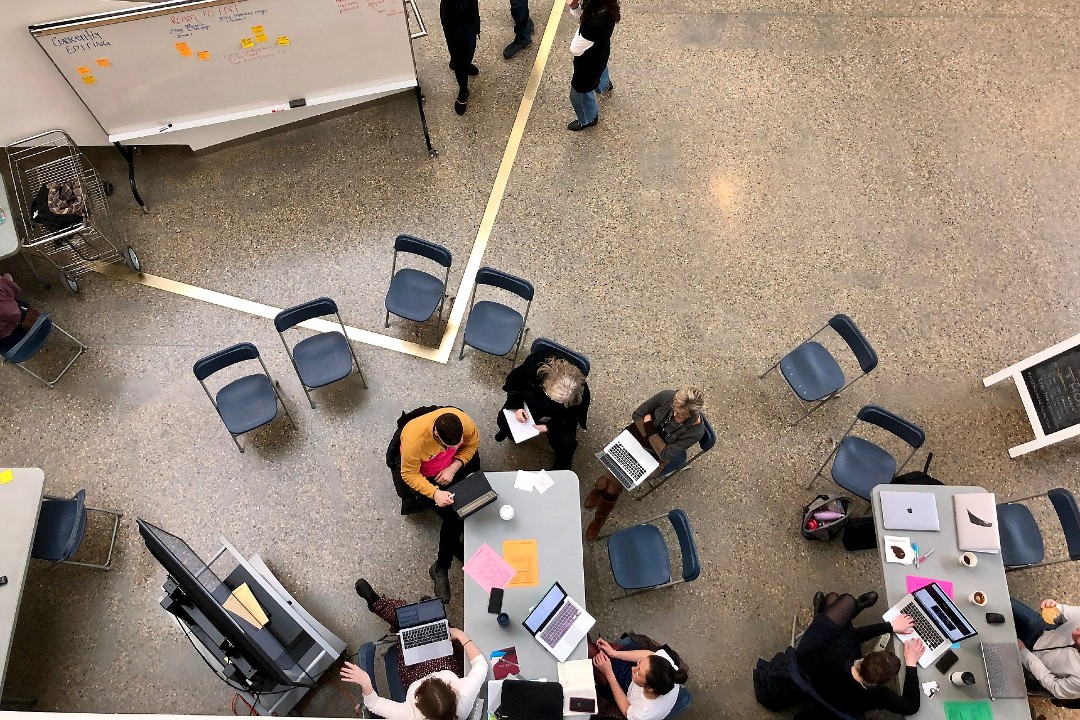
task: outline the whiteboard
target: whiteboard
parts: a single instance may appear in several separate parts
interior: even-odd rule
[[[316,106],[383,95],[418,86],[404,6],[399,0],[177,0],[152,5],[33,25],[29,31],[113,142],[158,136],[199,127]]]

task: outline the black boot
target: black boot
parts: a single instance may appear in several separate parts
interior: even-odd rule
[[[449,604],[451,600],[451,589],[447,569],[438,567],[437,563],[433,563],[429,570],[429,574],[433,582],[433,591],[435,595],[441,599],[444,604]]]
[[[817,591],[814,596],[812,603],[813,613],[815,616],[820,614],[824,611],[825,593],[821,591]]]
[[[356,592],[361,598],[365,600],[370,611],[373,611],[374,603],[382,598],[379,594],[375,592],[367,580],[363,578],[359,578],[355,583],[354,587]]]
[[[877,593],[873,591],[869,591],[859,596],[856,600],[856,611],[857,613],[871,607],[877,603],[879,597]]]

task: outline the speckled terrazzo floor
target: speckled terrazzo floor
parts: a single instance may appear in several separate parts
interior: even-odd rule
[[[1065,2],[778,3],[625,4],[611,65],[616,92],[602,103],[600,126],[585,133],[567,133],[570,23],[563,20],[491,238],[484,263],[527,277],[537,286],[530,333],[552,337],[591,356],[594,406],[574,470],[595,477],[593,454],[623,425],[630,408],[653,390],[687,381],[704,386],[720,443],[694,468],[643,503],[621,502],[612,520],[622,526],[678,506],[689,511],[706,562],[700,581],[612,606],[604,552],[586,548],[588,603],[605,634],[632,628],[668,640],[692,666],[693,718],[767,716],[753,701],[749,668],[787,643],[792,613],[806,608],[814,589],[881,590],[876,557],[801,540],[796,529],[809,475],[860,404],[879,402],[925,427],[937,477],[951,484],[980,484],[1006,497],[1060,485],[1080,491],[1075,441],[1011,461],[1005,452],[1031,433],[1015,393],[1005,384],[984,390],[981,378],[1079,331],[1076,246],[1078,141],[1080,19]],[[54,391],[47,392],[10,367],[1,373],[0,465],[44,467],[48,493],[63,495],[85,486],[93,503],[125,512],[114,571],[34,566],[26,588],[6,690],[39,697],[42,710],[228,714],[231,695],[204,667],[157,604],[163,576],[142,547],[133,518],[154,520],[209,555],[221,534],[262,557],[315,616],[355,647],[383,632],[353,594],[352,581],[362,573],[377,589],[414,596],[426,592],[436,524],[431,517],[400,519],[382,457],[399,410],[436,401],[460,405],[482,424],[486,467],[506,470],[550,461],[545,449],[497,446],[490,440],[508,361],[470,354],[445,366],[358,344],[370,391],[353,379],[317,395],[318,410],[309,410],[269,321],[109,278],[91,277],[77,298],[36,286],[20,260],[4,262],[33,300],[93,348]],[[337,298],[350,325],[380,332],[392,237],[406,231],[445,244],[455,253],[454,289],[478,228],[536,49],[504,63],[510,21],[503,2],[485,0],[473,95],[464,119],[451,113],[453,87],[439,30],[416,46],[438,160],[426,156],[411,99],[395,101],[199,157],[176,149],[148,149],[138,158],[141,187],[153,213],[143,216],[121,190],[113,201],[120,228],[154,274],[281,307],[323,294]],[[880,353],[880,369],[796,428],[787,428],[796,406],[776,379],[755,380],[762,367],[837,310],[853,315]],[[257,432],[246,455],[237,454],[189,370],[194,358],[242,339],[259,344],[301,427]],[[1011,575],[1014,594],[1032,602],[1048,595],[1080,603],[1076,567]],[[386,333],[433,344],[440,330],[396,321]],[[351,715],[351,708],[329,688],[312,705],[325,714]],[[102,150],[93,158],[121,187],[122,165]],[[455,568],[452,619],[461,620],[461,572]]]

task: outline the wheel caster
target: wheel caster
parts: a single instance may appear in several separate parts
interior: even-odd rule
[[[76,279],[69,276],[62,272],[60,275],[63,286],[69,292],[73,294],[77,294],[80,288]]]
[[[131,245],[125,245],[122,250],[122,255],[125,263],[131,271],[137,274],[141,274],[141,262],[137,254]]]

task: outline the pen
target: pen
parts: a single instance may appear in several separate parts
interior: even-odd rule
[[[913,543],[912,545],[914,556],[914,568],[918,570],[919,564],[919,552],[917,544]]]
[[[920,563],[925,562],[926,559],[935,551],[932,547],[926,554],[922,556],[919,560]]]

